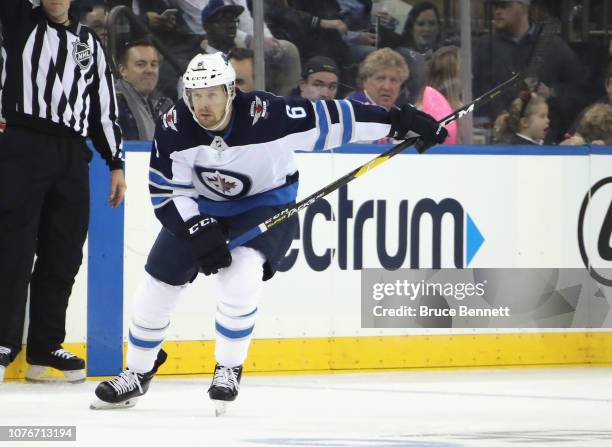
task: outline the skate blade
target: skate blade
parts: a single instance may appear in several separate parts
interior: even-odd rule
[[[92,410],[103,410],[120,409],[131,408],[135,406],[138,400],[138,397],[131,398],[121,402],[117,403],[111,403],[103,401],[96,397],[96,399],[91,403],[89,408]]]
[[[215,416],[218,417],[225,415],[228,407],[229,402],[228,401],[216,400],[213,399],[212,401],[214,405],[215,409]]]
[[[71,383],[75,384],[84,382],[86,378],[85,370],[61,371],[47,366],[31,365],[30,366],[26,374],[26,381],[33,383]]]
[[[5,369],[5,367],[0,365],[0,383],[1,385],[4,381]]]

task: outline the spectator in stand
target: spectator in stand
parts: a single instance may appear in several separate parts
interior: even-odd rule
[[[177,30],[177,23],[180,18],[178,12],[178,10],[171,8],[171,3],[164,0],[155,0],[147,5],[147,9],[142,12],[150,29],[155,33],[164,34],[162,33],[171,32]]]
[[[402,85],[409,77],[409,69],[404,59],[400,54],[393,50],[388,48],[383,48],[370,53],[359,66],[358,81],[359,90],[351,94],[348,98],[365,103],[378,105],[388,110],[394,106],[400,95],[400,90]]]
[[[300,53],[296,45],[289,41],[275,37],[264,22],[264,52],[266,67],[266,88],[270,91],[282,96],[288,94],[300,77],[301,67]],[[230,0],[233,2],[241,5],[245,8],[245,12],[239,17],[238,36],[239,41],[243,39],[247,47],[253,49],[253,42],[254,28],[253,19],[247,4],[247,0]]]
[[[581,122],[577,133],[560,144],[564,145],[583,145],[587,144],[598,145],[612,146],[612,104],[608,103],[601,103],[595,105],[586,112]]]
[[[156,89],[159,77],[160,57],[156,48],[148,40],[140,40],[127,43],[119,59],[118,68],[121,78],[116,80],[116,90],[119,113],[119,123],[125,139],[130,140],[153,140],[156,119],[163,113],[172,106],[173,101],[161,95]]]
[[[384,8],[373,8],[370,0],[266,0],[266,19],[274,33],[294,42],[300,49],[303,61],[315,56],[326,56],[336,61],[340,69],[340,78],[346,84],[352,84],[359,64],[366,56],[378,48],[385,47],[395,48],[401,41],[401,35],[395,33],[393,27],[395,21]],[[425,80],[424,63],[419,63],[407,49],[404,55],[412,73],[423,74],[415,79],[422,85]]]
[[[94,5],[89,12],[86,12],[84,16],[83,23],[87,26],[94,31],[99,38],[104,48],[107,48],[108,29],[107,25],[107,21],[108,13],[105,6],[101,5]]]
[[[288,94],[291,89],[299,80],[301,67],[299,51],[295,45],[288,41],[275,38],[264,23],[264,51],[266,67],[266,89],[281,95]],[[204,15],[209,16],[216,10],[225,6],[242,7],[242,12],[238,17],[236,34],[233,46],[253,49],[253,20],[246,0],[174,0],[191,31],[204,39]]]
[[[610,63],[607,69],[605,77],[604,86],[606,94],[600,98],[594,103],[588,106],[581,112],[579,116],[570,130],[570,133],[574,134],[587,112],[597,105],[602,104],[612,104],[612,63]],[[612,47],[612,40],[611,45]]]
[[[384,44],[393,48],[405,58],[410,70],[410,77],[406,85],[406,90],[402,95],[408,102],[417,103],[420,99],[427,82],[427,68],[428,60],[434,50],[438,48],[443,40],[442,37],[440,17],[438,10],[434,4],[424,1],[411,8],[404,25],[402,34],[391,33],[384,27],[379,28],[382,32]]]
[[[300,56],[297,47],[291,42],[275,38],[264,23],[264,52],[266,67],[266,89],[280,95],[287,95],[294,84],[298,82],[300,74]],[[236,21],[236,31],[232,46],[228,41],[223,45],[227,47],[245,47],[253,49],[253,20],[245,0],[195,0],[202,8],[200,13],[201,23],[204,30],[215,20],[210,19],[220,11],[229,7],[234,8],[243,8]],[[210,37],[207,30],[208,45],[217,48],[210,41]],[[224,31],[220,28],[215,30],[218,34]],[[208,53],[213,52],[207,48]],[[205,20],[209,23],[204,25]]]
[[[394,46],[383,39],[383,35],[393,34],[394,19],[390,17],[386,10],[378,8],[374,11],[372,7],[372,2],[368,0],[337,0],[340,10],[340,17],[344,24],[348,27],[348,31],[342,37],[349,47],[351,64],[357,64],[373,51],[379,47],[390,46]]]
[[[434,52],[429,62],[428,84],[444,95],[453,109],[458,109],[463,105],[462,96],[462,91],[460,75],[460,57],[459,48],[455,46],[444,46]]]
[[[207,41],[206,53],[213,54],[219,51],[228,54],[232,49],[236,47],[236,39],[238,27],[238,17],[244,12],[244,7],[238,5],[224,4],[222,0],[211,0],[201,12],[202,27],[206,33]]]
[[[425,56],[429,56],[434,51],[442,45],[442,38],[440,14],[437,8],[434,4],[427,1],[424,1],[417,4],[411,9],[405,24],[402,35],[403,39],[403,46]]]
[[[529,12],[530,0],[494,0],[493,4],[494,24],[495,32],[490,36],[485,36],[477,43],[474,53],[474,96],[478,96],[511,77],[513,73],[522,71],[528,65],[533,48],[537,41],[541,27],[530,21]],[[536,92],[547,100],[550,106],[552,127],[547,137],[547,142],[558,142],[564,132],[570,125],[583,104],[580,89],[581,70],[577,57],[567,44],[557,35],[547,37],[547,43],[543,53],[543,61],[536,80]],[[513,101],[513,92],[503,93],[488,104],[476,111],[476,116],[485,117],[492,121],[497,116]]]
[[[337,62],[342,69],[350,64],[349,48],[343,38],[348,33],[348,27],[341,19],[339,6],[336,0],[265,0],[265,19],[274,35],[292,42],[300,49],[300,55],[304,61],[314,56],[321,55],[329,57]]]
[[[403,83],[408,80],[410,72],[404,58],[397,52],[389,48],[382,48],[371,53],[364,59],[360,65],[357,80],[359,90],[352,93],[347,99],[355,100],[367,104],[377,105],[389,110],[395,106],[400,96],[401,88]],[[391,144],[397,142],[392,138],[386,137],[373,142],[380,144]]]
[[[254,90],[254,70],[253,59],[254,55],[253,51],[247,48],[234,48],[229,52],[228,57],[230,62],[236,73],[236,86],[243,92],[248,92]]]
[[[206,38],[204,52],[210,54],[214,54],[218,52],[229,54],[233,49],[238,48],[237,36],[239,17],[244,11],[244,6],[232,4],[227,4],[222,0],[211,0],[204,8],[201,12],[202,27],[206,34]],[[179,79],[177,91],[182,92],[183,88],[182,83]]]
[[[201,27],[199,33],[194,33],[185,20],[185,14],[178,10],[174,0],[132,0],[132,8],[139,17],[151,30],[154,36],[160,40],[168,50],[175,62],[183,69],[179,72],[169,63],[161,64],[158,87],[162,94],[174,100],[178,99],[176,84],[193,55],[201,51],[203,38]],[[139,36],[144,39],[147,36]]]
[[[338,90],[338,82],[339,70],[337,65],[332,59],[322,56],[315,56],[307,61],[304,65],[302,76],[298,86],[291,92],[291,96],[305,98],[312,101],[321,100],[332,100],[336,98]]]
[[[550,124],[547,101],[544,97],[529,91],[524,91],[518,98],[513,101],[508,111],[500,115],[495,122],[496,140],[500,143],[516,145],[542,145]]]
[[[410,71],[410,77],[405,86],[407,90],[401,93],[408,101],[415,102],[417,97],[417,93],[421,91],[426,81],[427,64],[424,56],[403,45],[405,40],[403,36],[395,31],[397,20],[389,14],[390,1],[379,1],[374,6],[370,0],[337,0],[341,8],[340,16],[349,29],[344,38],[350,48],[352,63],[358,63],[366,56],[377,48],[389,47],[401,54],[405,59]],[[354,30],[364,30],[368,32],[356,31]]]
[[[421,109],[438,120],[442,119],[463,105],[461,98],[461,90],[459,48],[454,46],[446,46],[440,48],[433,53],[429,62],[429,67],[428,82],[421,99],[422,105]],[[444,144],[456,144],[458,141],[457,126],[458,122],[453,122],[447,126],[449,136]]]
[[[417,108],[434,117],[438,122],[452,113],[453,110],[448,101],[440,92],[428,84],[423,90],[421,95],[416,104]],[[457,144],[457,122],[453,122],[446,126],[449,136],[445,141],[444,144]]]
[[[407,107],[414,109],[413,105],[399,103],[400,94],[402,85],[409,79],[410,71],[402,55],[389,48],[382,48],[369,54],[360,65],[358,79],[359,90],[351,94],[347,99],[353,100],[368,104],[377,105],[389,110],[396,108],[403,109]],[[392,137],[386,137],[374,142],[381,144],[397,143]],[[434,118],[423,113],[433,122]],[[445,128],[444,133],[448,135]]]

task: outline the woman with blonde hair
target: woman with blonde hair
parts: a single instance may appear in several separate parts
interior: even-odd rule
[[[461,89],[459,77],[459,53],[457,47],[447,46],[439,49],[432,54],[429,64],[429,70],[427,84],[422,91],[416,104],[420,109],[429,114],[439,121],[452,113],[452,111],[461,107]],[[458,136],[457,123],[453,122],[447,126],[449,136],[444,144],[458,144]]]
[[[454,110],[458,109],[463,105],[461,96],[462,92],[460,74],[460,61],[459,48],[455,46],[444,46],[434,52],[429,63],[429,69],[428,84],[444,95]]]

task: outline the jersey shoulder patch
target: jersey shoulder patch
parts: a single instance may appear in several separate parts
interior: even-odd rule
[[[170,130],[178,132],[177,126],[178,120],[176,106],[172,106],[166,113],[162,114],[161,118],[162,128],[165,130]]]

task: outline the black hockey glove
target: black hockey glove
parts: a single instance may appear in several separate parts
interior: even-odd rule
[[[226,242],[226,237],[217,220],[211,217],[204,215],[200,215],[192,218],[185,222],[188,235],[193,251],[201,272],[207,275],[218,273],[218,269],[230,266],[232,261],[232,257]]]
[[[400,108],[393,108],[389,111],[392,125],[391,130],[388,136],[397,139],[405,139],[410,130],[420,135],[425,145],[430,146],[443,143],[448,135],[447,130],[442,126],[430,115],[419,110],[412,105],[405,105]]]

